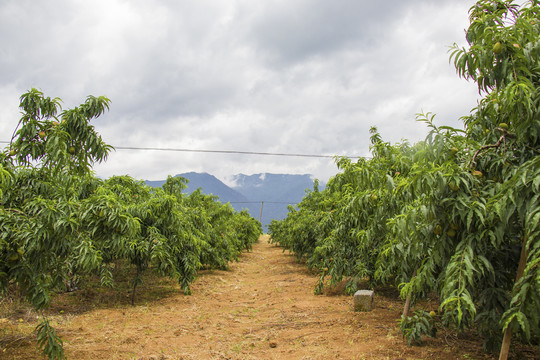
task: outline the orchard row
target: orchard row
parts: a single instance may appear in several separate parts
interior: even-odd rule
[[[479,1],[470,11],[470,26],[466,33],[469,49],[454,47],[450,55],[460,76],[476,82],[483,97],[471,115],[463,117],[464,130],[434,125],[432,114],[419,115],[418,120],[425,122],[430,130],[426,140],[412,145],[406,142],[392,145],[383,141],[376,129],[371,130],[372,159],[355,162],[342,158],[336,160],[340,172],[331,179],[324,190],[313,189],[295,209],[291,207],[286,220],[273,222],[270,226],[272,240],[291,250],[311,268],[321,272],[317,293],[324,287],[349,278],[348,289],[354,291],[359,280],[368,280],[372,286],[393,285],[398,287],[406,304],[400,327],[409,343],[422,341],[422,336],[433,334],[435,321],[432,314],[421,310],[409,317],[409,306],[434,293],[441,302],[436,322],[459,331],[474,328],[483,336],[487,349],[498,349],[504,334],[501,359],[507,355],[512,332],[523,341],[538,344],[540,340],[540,28],[540,7],[536,1],[519,7],[510,1]]]
[[[246,212],[237,212],[228,204],[221,204],[213,197],[196,191],[188,195],[182,192],[186,187],[186,179],[170,176],[161,188],[153,188],[128,176],[116,176],[106,180],[97,179],[92,172],[92,164],[106,159],[111,147],[105,144],[89,122],[108,108],[109,100],[103,97],[90,97],[81,106],[60,112],[59,99],[46,98],[39,90],[33,89],[21,97],[22,117],[10,145],[0,157],[0,291],[19,291],[37,310],[49,306],[54,291],[64,291],[76,285],[80,287],[85,284],[74,284],[90,274],[98,275],[103,285],[111,286],[115,283],[113,267],[120,265],[132,268],[132,303],[134,303],[137,285],[141,283],[143,272],[150,271],[175,279],[186,294],[190,294],[190,285],[201,267],[226,269],[231,261],[237,260],[242,251],[249,250],[262,232],[261,224]],[[63,357],[62,343],[47,320],[38,326],[38,343],[46,355],[54,359]]]

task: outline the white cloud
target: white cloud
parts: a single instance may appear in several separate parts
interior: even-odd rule
[[[460,126],[459,117],[466,114],[476,103],[476,87],[458,78],[448,60],[448,46],[454,42],[463,43],[469,8],[474,1],[396,1],[376,2],[307,0],[260,2],[244,0],[190,2],[158,0],[125,2],[119,0],[38,2],[27,0],[7,0],[0,3],[0,36],[3,46],[0,52],[0,131],[10,135],[18,122],[18,97],[31,87],[38,87],[48,96],[63,98],[65,108],[78,105],[89,95],[106,95],[112,100],[111,111],[94,122],[107,143],[119,146],[161,147],[265,152],[368,155],[370,126],[377,126],[385,140],[395,142],[405,138],[415,141],[423,138],[427,131],[423,124],[415,122],[415,114],[421,111],[433,111],[441,123]],[[222,178],[238,173],[310,173],[325,180],[337,171],[331,159],[322,159],[226,154],[117,150],[106,163],[94,167],[98,175],[128,174],[143,179],[164,179],[166,175],[190,171],[204,171]]]

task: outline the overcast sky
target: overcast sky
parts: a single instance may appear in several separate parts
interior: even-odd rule
[[[468,10],[475,2],[467,0],[396,0],[374,1],[348,0],[133,0],[49,0],[0,0],[0,141],[8,141],[20,117],[19,96],[32,87],[40,89],[48,96],[61,98],[65,109],[80,105],[88,95],[105,95],[112,101],[110,111],[93,123],[106,142],[114,146],[147,147],[362,156],[369,156],[369,128],[376,125],[384,140],[394,143],[406,139],[412,142],[424,139],[428,128],[414,119],[417,112],[437,113],[436,123],[462,128],[460,117],[469,114],[478,99],[475,85],[459,78],[449,60],[448,48],[454,43],[465,46],[464,30],[468,25]],[[106,163],[94,166],[99,177],[128,174],[136,178],[153,180],[188,171],[207,172],[223,180],[232,174],[277,173],[310,174],[325,181],[338,171],[332,159],[129,150],[115,150]]]

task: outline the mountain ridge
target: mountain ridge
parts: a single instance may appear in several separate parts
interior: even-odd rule
[[[182,177],[188,180],[186,192],[188,194],[200,188],[203,193],[215,195],[223,203],[230,203],[233,208],[238,211],[246,209],[255,219],[260,219],[266,232],[267,226],[273,219],[280,220],[286,217],[288,210],[288,205],[294,205],[300,202],[308,189],[312,190],[315,180],[311,174],[285,174],[263,173],[249,175],[237,174],[231,177],[231,186],[227,185],[216,177],[207,173],[187,172],[175,175],[175,177]],[[153,187],[161,187],[166,180],[149,181],[144,182]]]

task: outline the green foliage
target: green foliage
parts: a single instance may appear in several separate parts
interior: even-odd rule
[[[49,320],[47,319],[42,322],[36,327],[37,339],[38,346],[44,356],[47,356],[48,359],[55,360],[59,360],[64,358],[63,342],[57,335],[55,330],[50,324]]]
[[[33,89],[21,97],[22,116],[10,145],[0,157],[0,293],[13,286],[38,310],[50,305],[52,293],[83,286],[84,275],[97,274],[103,285],[114,286],[112,267],[124,263],[133,270],[131,303],[135,303],[135,291],[147,270],[177,280],[186,295],[190,293],[190,285],[201,267],[227,268],[229,262],[236,260],[242,251],[249,250],[262,232],[261,224],[244,212],[235,212],[229,204],[221,204],[213,197],[196,192],[188,196],[181,191],[186,187],[186,179],[169,177],[161,189],[154,189],[128,176],[116,176],[106,180],[97,179],[92,172],[92,164],[105,160],[111,148],[104,142],[89,122],[109,108],[109,100],[103,97],[88,97],[85,103],[73,109],[61,111],[60,100],[47,98],[38,90]],[[45,355],[52,359],[63,358],[62,342],[47,321],[38,326],[38,342]]]
[[[431,313],[421,310],[417,310],[412,317],[402,317],[400,321],[400,330],[402,333],[403,337],[407,342],[410,347],[412,344],[421,345],[424,341],[424,336],[428,336],[435,337],[436,335],[437,329],[435,325],[435,319],[429,314]]]
[[[310,267],[322,275],[315,291],[319,293],[326,284],[332,285],[349,278],[348,290],[353,291],[358,279],[367,279],[372,285],[393,284],[400,288],[402,298],[410,296],[413,303],[434,292],[441,300],[442,325],[461,330],[474,327],[484,336],[486,348],[497,348],[505,328],[509,327],[526,341],[536,343],[540,341],[540,279],[538,269],[540,260],[539,241],[540,199],[539,194],[540,106],[540,6],[536,1],[519,6],[510,1],[484,0],[472,7],[470,13],[471,24],[466,34],[468,48],[452,48],[451,57],[459,76],[475,81],[483,98],[469,116],[463,117],[464,130],[434,125],[434,114],[419,114],[417,120],[425,123],[430,130],[426,140],[413,145],[406,142],[394,145],[384,142],[376,129],[371,129],[371,159],[354,162],[347,159],[336,158],[340,172],[330,179],[325,190],[309,192],[297,208],[291,208],[287,218],[270,226],[272,240],[292,251]],[[525,257],[522,275],[516,277],[522,253]]]
[[[35,164],[40,167],[46,168],[49,172],[66,171],[82,174],[89,172],[93,163],[105,161],[112,146],[106,145],[89,122],[102,114],[109,108],[110,100],[105,97],[97,97],[89,96],[85,103],[73,109],[61,111],[60,99],[45,97],[42,92],[36,89],[32,89],[21,96],[20,107],[22,111],[22,116],[20,120],[10,148],[15,152],[14,158],[19,164],[29,166]]]

